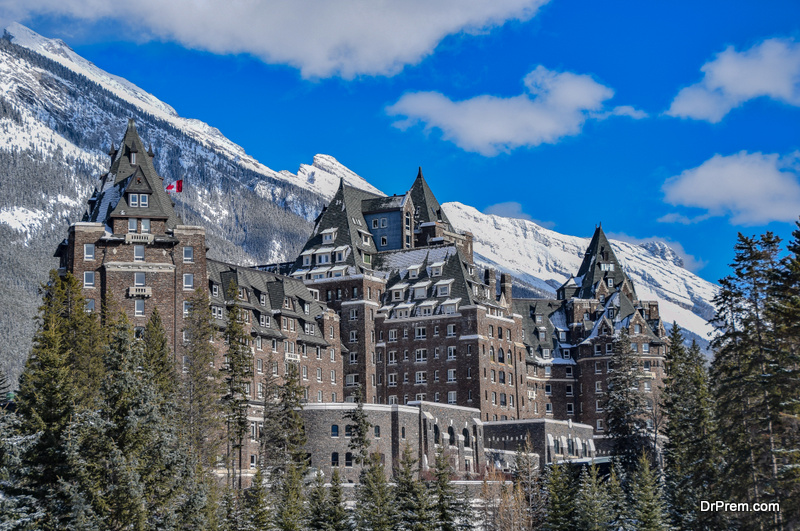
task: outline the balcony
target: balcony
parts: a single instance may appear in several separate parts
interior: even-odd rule
[[[285,355],[285,359],[286,361],[295,362],[299,362],[300,360],[300,355],[297,353],[286,353]]]
[[[138,243],[142,243],[149,244],[154,241],[154,235],[149,233],[142,234],[136,233],[126,233],[125,238],[125,244]]]
[[[143,286],[136,286],[134,287],[129,287],[127,292],[128,297],[143,297],[148,298],[152,296],[152,288]]]

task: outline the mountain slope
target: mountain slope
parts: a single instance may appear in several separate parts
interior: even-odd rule
[[[458,229],[471,231],[474,236],[474,249],[476,261],[494,266],[519,278],[544,294],[555,295],[555,289],[577,272],[590,239],[564,235],[544,228],[530,221],[483,214],[474,208],[458,203],[447,203],[441,206],[450,220]],[[706,340],[711,329],[705,322],[714,313],[710,303],[717,291],[717,286],[700,278],[684,268],[681,258],[664,243],[656,242],[638,245],[612,239],[617,256],[634,283],[638,296],[645,300],[659,299],[663,320],[668,323],[675,320],[684,328]]]

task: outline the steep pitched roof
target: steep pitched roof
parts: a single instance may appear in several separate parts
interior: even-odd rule
[[[609,291],[619,290],[623,283],[627,281],[633,291],[633,284],[624,272],[609,242],[600,224],[596,229],[585,254],[577,276],[580,281],[580,288],[577,294],[578,298],[594,298],[598,283],[609,278],[613,278],[614,288]]]
[[[138,133],[133,119],[129,119],[127,128],[118,150],[112,150],[114,157],[108,173],[102,176],[97,189],[93,195],[83,221],[100,222],[110,226],[111,217],[136,217],[166,220],[166,228],[171,229],[182,223],[173,207],[172,201],[164,189],[163,178],[158,175]],[[125,192],[149,193],[149,202],[146,208],[128,206]],[[135,164],[131,164],[131,153],[137,153]]]
[[[453,230],[452,225],[431,190],[423,176],[421,168],[419,168],[417,176],[409,192],[411,196],[414,206],[418,209],[418,222],[424,223],[440,221],[447,225],[448,230]]]

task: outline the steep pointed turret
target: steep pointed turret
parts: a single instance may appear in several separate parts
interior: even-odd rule
[[[410,190],[411,197],[417,211],[417,221],[421,223],[440,222],[446,225],[445,229],[451,231],[453,230],[451,225],[440,205],[427,183],[422,172],[421,167],[419,167],[417,176]]]
[[[618,291],[623,291],[632,299],[636,299],[633,284],[624,272],[616,256],[610,243],[603,230],[602,225],[598,225],[587,249],[582,263],[579,269],[576,280],[580,287],[577,294],[578,298],[596,298],[600,293],[608,294]]]

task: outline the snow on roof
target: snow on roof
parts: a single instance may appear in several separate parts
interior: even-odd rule
[[[332,252],[334,248],[332,247],[321,247],[313,251],[315,254],[330,253]]]
[[[349,249],[349,246],[345,245],[340,246],[336,247],[332,250],[335,252],[345,251]]]
[[[453,298],[451,299],[447,299],[441,304],[456,304],[458,303],[463,299],[459,298]]]
[[[319,267],[312,269],[309,274],[317,274],[324,273],[328,272],[331,268],[329,267]]]
[[[454,279],[450,278],[448,279],[444,279],[439,281],[434,284],[435,287],[437,287],[450,284],[454,282]]]
[[[412,308],[416,304],[409,302],[406,303],[397,304],[396,309],[400,310],[398,309]]]
[[[409,287],[409,284],[404,282],[402,283],[400,283],[396,284],[389,289],[396,290],[405,289]]]
[[[320,234],[328,234],[337,232],[338,229],[336,228],[329,228],[320,232]]]
[[[413,286],[414,289],[419,288],[423,288],[427,287],[431,284],[431,280],[425,280],[415,283]]]
[[[445,265],[445,261],[438,261],[431,264],[430,267],[442,267]]]
[[[311,255],[315,252],[314,251],[313,249],[309,249],[305,251],[299,254],[302,256]]]
[[[425,306],[434,306],[436,305],[438,301],[434,299],[429,299],[419,304],[420,307]]]

